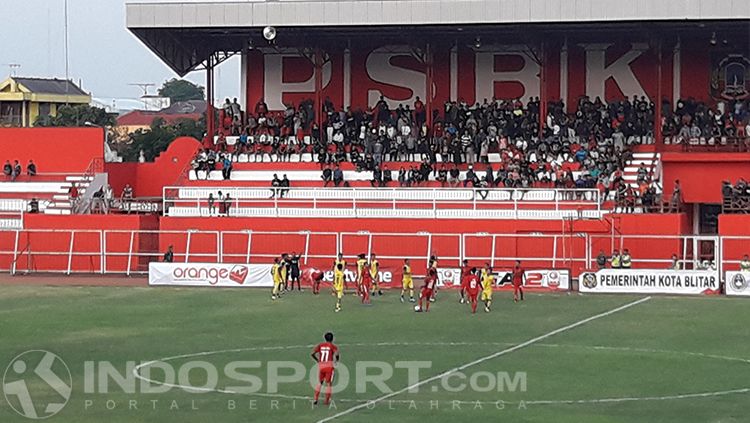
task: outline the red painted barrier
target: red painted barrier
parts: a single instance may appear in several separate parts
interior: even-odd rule
[[[104,133],[102,128],[0,128],[0,159],[3,163],[7,160],[13,161],[17,159],[25,171],[28,160],[33,160],[37,165],[37,172],[42,173],[83,173],[94,159],[103,159],[104,153]]]

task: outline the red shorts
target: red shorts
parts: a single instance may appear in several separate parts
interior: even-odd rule
[[[335,368],[332,367],[328,368],[319,368],[319,382],[324,383],[332,383],[334,373],[334,369]]]
[[[519,282],[514,281],[513,284],[514,288],[521,288],[522,286],[522,282],[518,281]]]
[[[421,296],[424,298],[431,298],[433,294],[433,290],[432,289],[424,288],[421,291]]]
[[[474,291],[468,290],[467,289],[467,293],[470,298],[475,300],[478,296],[479,292],[479,290]]]

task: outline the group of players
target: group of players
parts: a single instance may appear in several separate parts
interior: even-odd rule
[[[471,305],[472,313],[476,313],[478,302],[483,301],[485,313],[491,311],[493,289],[496,283],[490,262],[479,268],[470,266],[468,260],[463,260],[461,270],[460,293],[460,302]],[[380,284],[380,266],[375,254],[371,254],[368,259],[365,253],[357,256],[354,295],[359,296],[362,304],[371,305],[371,296],[383,296]],[[299,256],[292,252],[292,255],[284,254],[274,260],[272,271],[274,285],[271,299],[278,299],[284,291],[293,290],[295,281],[300,291]],[[418,312],[429,311],[430,303],[435,301],[438,285],[437,256],[433,255],[429,260],[422,286],[419,293],[418,303],[413,309]],[[347,263],[343,258],[343,254],[339,252],[332,266],[333,276],[332,293],[336,299],[334,312],[341,311],[343,297],[347,286],[345,274]],[[409,294],[409,303],[415,303],[413,275],[410,261],[407,257],[402,264],[402,288],[400,298],[401,302],[406,302],[405,295]],[[517,260],[511,274],[514,291],[514,301],[524,301],[523,285],[525,271],[521,266],[521,262]],[[313,270],[310,275],[314,295],[320,294],[320,284],[323,278],[323,271]],[[286,285],[291,281],[291,289]]]

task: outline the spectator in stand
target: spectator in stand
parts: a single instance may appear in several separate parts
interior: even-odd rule
[[[407,186],[407,174],[406,170],[402,165],[399,170],[398,177],[399,187],[403,187]]]
[[[233,168],[233,164],[230,156],[229,155],[225,155],[222,164],[222,175],[224,180],[229,180],[231,177],[231,173]]]
[[[390,170],[387,165],[384,165],[382,171],[382,183],[381,187],[387,187],[390,182],[392,182],[392,175]]]
[[[173,263],[174,261],[174,256],[173,245],[169,245],[166,253],[164,254],[163,258],[163,262],[168,263]]]
[[[218,201],[218,215],[221,216],[225,213],[224,204],[225,206],[224,199],[224,195],[222,191],[218,191],[216,201]]]
[[[16,160],[14,161],[13,170],[11,176],[11,181],[15,181],[21,174],[21,170],[22,170],[20,163]]]
[[[457,166],[454,164],[450,170],[449,173],[448,183],[451,188],[456,187],[458,186],[460,182],[459,178],[460,176],[460,172]]]
[[[39,213],[39,202],[37,198],[33,198],[29,201],[28,206],[28,212],[34,214]]]
[[[447,179],[447,175],[448,173],[445,164],[442,164],[439,170],[438,171],[437,181],[441,183],[441,187],[445,187],[446,185]]]
[[[281,186],[281,181],[278,177],[277,174],[274,174],[273,177],[271,184],[272,188],[271,190],[272,194],[270,198],[274,198],[278,196],[280,191],[279,189]]]
[[[35,162],[34,164],[33,160],[29,160],[28,164],[27,165],[27,175],[31,177],[36,176],[37,172],[37,168]]]
[[[597,256],[596,260],[597,266],[599,270],[603,269],[607,267],[607,257],[603,250],[600,250],[599,254]]]
[[[328,185],[332,179],[332,170],[330,166],[326,166],[322,171],[322,175],[321,178],[325,184],[322,186],[327,187]]]
[[[288,178],[286,174],[284,174],[282,179],[280,183],[280,187],[282,188],[280,191],[280,197],[282,198],[289,193],[290,184],[290,180]]]
[[[383,185],[382,174],[382,170],[378,167],[376,167],[373,172],[373,178],[370,182],[372,187],[382,187]]]
[[[484,200],[486,199],[489,192],[487,189],[488,185],[488,183],[485,176],[484,178],[484,175],[476,186],[477,190],[477,194],[479,194],[482,199]]]
[[[107,213],[111,210],[114,205],[114,195],[113,190],[110,184],[106,184],[105,187],[104,193],[104,197],[105,209]]]
[[[3,174],[7,177],[5,178],[10,178],[13,172],[13,168],[10,162],[7,159],[3,167]]]
[[[72,183],[72,184],[68,191],[68,196],[70,204],[71,212],[73,215],[76,211],[76,207],[78,202],[79,192],[78,188],[76,184],[77,183]]]
[[[344,184],[344,176],[343,172],[338,164],[334,167],[333,174],[333,180],[334,186],[339,187],[343,182]]]
[[[90,208],[91,213],[102,214],[107,214],[106,207],[104,203],[104,185],[92,195],[91,210]]]
[[[123,189],[120,200],[122,209],[126,209],[128,214],[130,214],[132,210],[132,204],[134,196],[132,187],[128,184],[126,184]]]
[[[472,185],[472,187],[476,187],[478,183],[478,178],[476,174],[473,169],[473,165],[469,165],[468,169],[465,175],[465,178],[463,182],[463,187],[467,187],[468,183]]]

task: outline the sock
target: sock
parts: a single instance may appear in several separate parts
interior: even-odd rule
[[[412,289],[409,290],[410,298],[413,299],[414,295],[414,290]]]
[[[328,384],[326,390],[326,404],[330,403],[332,391],[332,387],[331,384]]]
[[[319,398],[321,388],[321,384],[318,384],[316,388],[315,387],[314,397],[314,401],[317,402]]]

